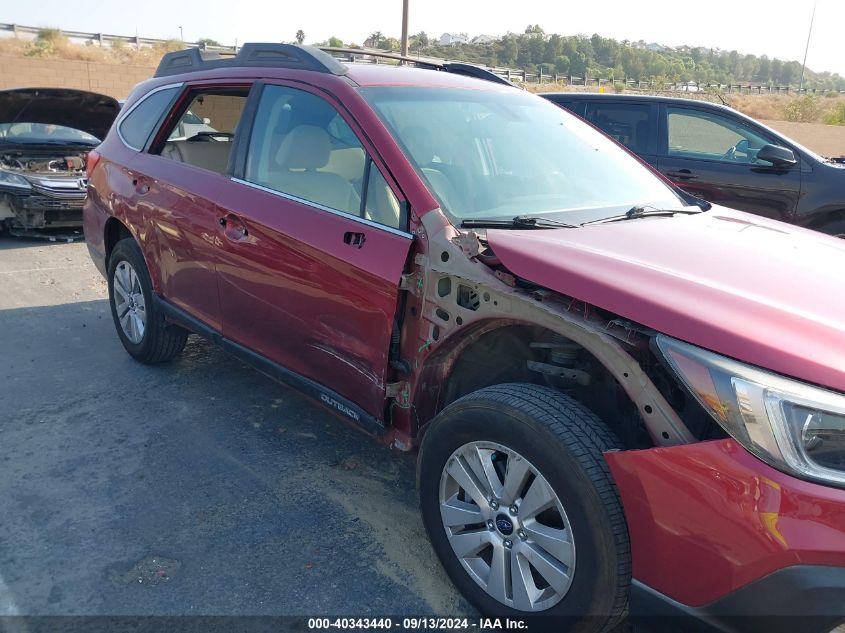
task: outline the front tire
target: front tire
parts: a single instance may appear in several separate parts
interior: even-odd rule
[[[150,277],[140,248],[133,238],[125,238],[116,244],[109,258],[108,267],[108,288],[112,316],[119,337],[126,351],[139,362],[153,364],[169,361],[179,354],[185,346],[189,333],[181,327],[168,323],[155,302]]]
[[[627,528],[618,494],[602,453],[619,447],[620,443],[597,417],[567,395],[546,387],[524,384],[505,384],[481,389],[449,405],[433,420],[421,444],[417,475],[423,521],[434,549],[455,586],[481,613],[499,617],[554,616],[557,629],[588,632],[612,630],[626,614],[631,570]]]

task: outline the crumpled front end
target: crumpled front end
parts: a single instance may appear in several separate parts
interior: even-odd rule
[[[0,166],[0,219],[13,233],[28,233],[45,229],[69,228],[78,229],[82,223],[82,209],[86,197],[88,181],[84,171],[85,165],[84,155],[73,155],[56,157],[27,163],[17,160],[13,164],[4,159]]]

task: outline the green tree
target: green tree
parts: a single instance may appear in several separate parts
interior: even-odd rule
[[[211,38],[199,38],[198,43],[202,46],[208,46],[219,47],[223,45],[216,40]]]
[[[295,38],[298,44],[302,45],[305,39],[305,34],[303,30],[299,29],[296,33]]]
[[[506,37],[499,58],[504,65],[511,66],[515,64],[519,53],[519,48],[516,39],[512,37]]]
[[[559,55],[555,60],[555,66],[556,72],[560,74],[565,75],[569,73],[570,66],[570,62],[569,58],[565,55]]]
[[[337,48],[341,48],[344,47],[344,42],[339,38],[333,36],[329,38],[328,42],[328,46]]]
[[[382,44],[386,38],[381,31],[376,31],[371,34],[367,39],[367,40],[373,48],[380,48]]]

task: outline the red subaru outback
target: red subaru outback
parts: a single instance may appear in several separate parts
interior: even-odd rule
[[[324,51],[289,45],[247,45],[234,58],[209,58],[194,50],[166,55],[154,79],[137,86],[105,141],[89,159],[90,188],[83,218],[91,256],[107,278],[116,332],[129,354],[147,364],[178,356],[190,333],[205,336],[261,370],[304,390],[342,418],[400,451],[419,450],[418,482],[422,519],[444,568],[461,592],[484,614],[560,616],[579,630],[608,630],[629,612],[695,615],[724,627],[752,626],[731,616],[815,616],[801,627],[828,632],[845,614],[845,242],[742,212],[709,206],[674,188],[608,138],[552,104],[466,65],[416,62],[417,67],[342,63]],[[185,116],[208,118],[208,128],[185,137]],[[765,630],[791,629],[795,621],[779,620]]]

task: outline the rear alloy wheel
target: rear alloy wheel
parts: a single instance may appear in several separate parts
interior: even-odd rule
[[[603,453],[620,448],[620,443],[601,420],[572,398],[551,388],[527,384],[504,384],[480,389],[450,404],[429,424],[420,447],[417,475],[422,518],[433,547],[454,585],[484,615],[518,618],[545,616],[529,625],[551,625],[555,631],[571,630],[586,633],[612,630],[627,613],[631,566],[629,537],[621,503]]]
[[[140,280],[135,270],[129,262],[124,260],[115,267],[113,283],[114,290],[113,297],[114,308],[124,335],[134,344],[139,344],[143,339],[146,327],[146,307],[142,289],[140,285]]]
[[[116,329],[124,347],[131,356],[140,362],[151,364],[168,361],[180,353],[184,347],[189,333],[182,328],[167,322],[164,315],[154,302],[152,285],[140,247],[132,238],[126,238],[116,244],[108,259],[108,285],[111,310]]]

